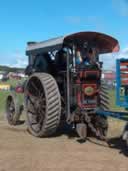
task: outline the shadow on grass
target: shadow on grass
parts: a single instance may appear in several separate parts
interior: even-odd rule
[[[123,141],[121,137],[112,137],[114,138],[110,138],[108,141],[109,147],[112,148],[119,150],[120,155],[121,154],[124,154],[127,158],[128,156],[128,147],[126,145],[125,141]]]

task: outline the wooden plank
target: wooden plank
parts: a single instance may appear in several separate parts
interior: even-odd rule
[[[121,73],[123,71],[127,71],[128,73],[128,68],[120,68]]]
[[[122,62],[121,61],[120,66],[128,66],[128,62]]]
[[[128,85],[128,80],[121,80],[121,84],[124,85]]]
[[[128,73],[126,74],[121,74],[121,78],[128,78]]]

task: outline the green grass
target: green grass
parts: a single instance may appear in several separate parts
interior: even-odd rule
[[[11,79],[5,82],[0,81],[0,84],[8,84],[12,86],[14,86],[20,81],[18,80]]]
[[[5,111],[5,101],[7,97],[7,96],[9,93],[9,91],[0,91],[0,119],[1,121],[4,117]]]
[[[116,103],[115,99],[116,95],[115,94],[115,90],[111,90],[109,91],[110,103],[110,110],[115,111],[123,111],[121,112],[125,111],[125,109],[118,106],[116,106]]]

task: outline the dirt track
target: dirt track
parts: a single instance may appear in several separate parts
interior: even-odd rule
[[[36,138],[28,134],[25,126],[11,127],[5,122],[0,122],[0,171],[34,171],[41,170],[39,171],[51,170],[55,170],[62,171],[60,170],[68,171],[72,170],[87,171],[112,171],[128,171],[128,159],[126,149],[123,149],[123,145],[120,140],[115,138],[111,138],[110,142],[113,148],[109,148],[107,144],[99,141],[94,138],[89,139],[93,142],[88,141],[82,144],[76,141],[77,137],[70,138],[66,135],[59,135],[55,137],[42,139]]]

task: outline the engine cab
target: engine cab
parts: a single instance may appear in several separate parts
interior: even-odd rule
[[[70,70],[70,99],[71,109],[73,108],[77,109],[78,108],[82,110],[86,110],[86,111],[91,109],[91,110],[95,109],[99,106],[100,102],[99,92],[100,88],[101,80],[101,70],[102,66],[100,62],[99,61],[98,49],[94,48],[94,45],[92,49],[89,45],[89,47],[87,47],[87,42],[80,46],[83,48],[79,48],[79,51],[77,46],[75,49],[75,60],[74,58],[75,63],[74,65],[75,67],[73,69],[73,64],[71,65],[72,67]],[[85,46],[86,43],[86,48]]]

